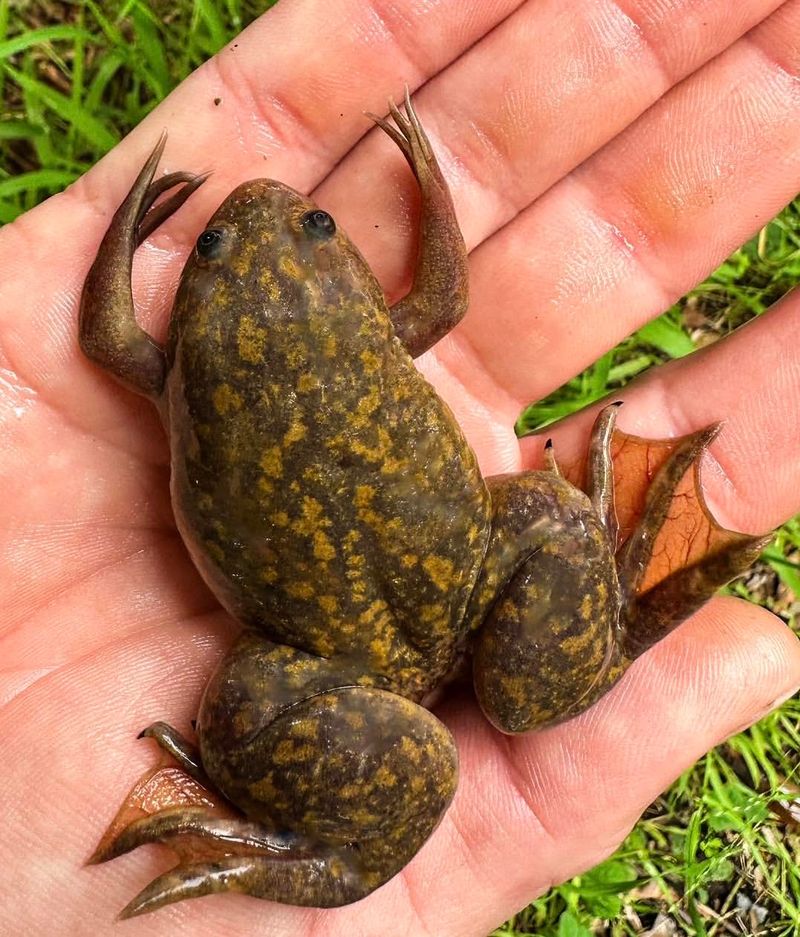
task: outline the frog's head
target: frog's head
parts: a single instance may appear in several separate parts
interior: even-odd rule
[[[385,309],[382,291],[361,254],[331,216],[307,197],[273,180],[253,180],[240,185],[227,197],[198,238],[182,274],[179,304],[195,309],[210,306],[225,309],[228,315],[238,310],[259,310],[265,326],[286,322],[302,322],[314,314],[335,315],[337,310],[343,313]]]

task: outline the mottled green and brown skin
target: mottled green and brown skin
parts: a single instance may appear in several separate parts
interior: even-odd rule
[[[188,897],[229,889],[299,905],[334,906],[358,900],[393,876],[412,858],[439,822],[455,791],[458,755],[448,730],[422,705],[443,684],[468,649],[473,650],[475,690],[487,717],[504,732],[524,731],[575,715],[608,689],[637,654],[681,620],[751,557],[761,542],[745,537],[646,592],[648,618],[638,615],[638,586],[677,485],[708,444],[710,432],[686,438],[662,469],[640,524],[617,564],[610,439],[616,407],[602,411],[591,447],[588,496],[550,469],[484,481],[457,423],[411,361],[457,323],[467,307],[467,260],[450,197],[425,135],[407,98],[405,115],[392,106],[394,124],[375,118],[404,153],[419,182],[422,198],[421,243],[414,284],[408,296],[389,311],[378,283],[352,242],[311,200],[274,181],[256,180],[238,186],[213,216],[184,269],[164,349],[136,325],[130,289],[131,259],[136,246],[204,180],[181,172],[152,182],[164,141],[157,147],[116,215],[87,279],[81,310],[81,345],[89,356],[159,406],[171,445],[173,507],[181,534],[202,576],[245,629],[206,687],[197,723],[199,751],[163,722],[145,729],[193,776],[218,790],[243,816],[223,817],[201,806],[166,809],[132,823],[97,852],[97,862],[151,841],[205,843],[130,903],[126,916]],[[155,198],[180,183],[181,189],[154,209]]]

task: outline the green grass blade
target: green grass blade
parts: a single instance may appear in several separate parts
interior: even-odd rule
[[[42,82],[6,65],[2,66],[8,76],[27,92],[49,108],[55,111],[72,125],[90,142],[99,149],[104,152],[112,148],[120,138],[101,121],[69,98]]]
[[[639,340],[655,347],[669,357],[674,359],[682,357],[691,353],[695,350],[694,344],[681,325],[669,313],[659,317],[640,328],[636,334]]]
[[[63,170],[46,169],[19,174],[6,179],[0,180],[0,198],[8,198],[23,193],[44,190],[49,192],[62,189],[75,180],[79,173]]]
[[[6,59],[29,48],[49,42],[59,40],[85,41],[91,38],[90,34],[81,28],[73,25],[44,27],[26,32],[0,42],[0,60]]]

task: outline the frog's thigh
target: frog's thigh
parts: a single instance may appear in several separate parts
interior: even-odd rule
[[[523,732],[565,720],[588,707],[617,680],[623,671],[614,640],[618,602],[618,584],[608,538],[587,497],[553,472],[533,472],[489,480],[493,503],[493,540],[487,559],[487,581],[495,579],[494,600],[488,607],[475,640],[473,663],[475,691],[486,717],[502,732]],[[504,581],[503,567],[511,572]]]
[[[243,637],[212,680],[200,713],[198,725],[204,769],[219,789],[251,819],[294,834],[315,870],[306,869],[294,879],[262,863],[260,877],[252,876],[245,890],[252,894],[295,904],[326,906],[357,900],[392,877],[413,857],[437,825],[454,793],[457,780],[457,752],[450,732],[427,709],[385,690],[353,685],[328,688],[335,678],[340,684],[354,682],[345,662],[320,660],[295,649],[277,646],[252,635]]]

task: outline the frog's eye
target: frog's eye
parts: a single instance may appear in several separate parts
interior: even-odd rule
[[[213,259],[219,252],[223,239],[223,232],[221,229],[211,228],[202,232],[198,238],[196,244],[196,250],[198,255],[206,259]]]
[[[307,212],[301,219],[301,226],[313,237],[323,240],[330,238],[335,234],[336,228],[335,222],[331,215],[324,211],[317,209]]]

